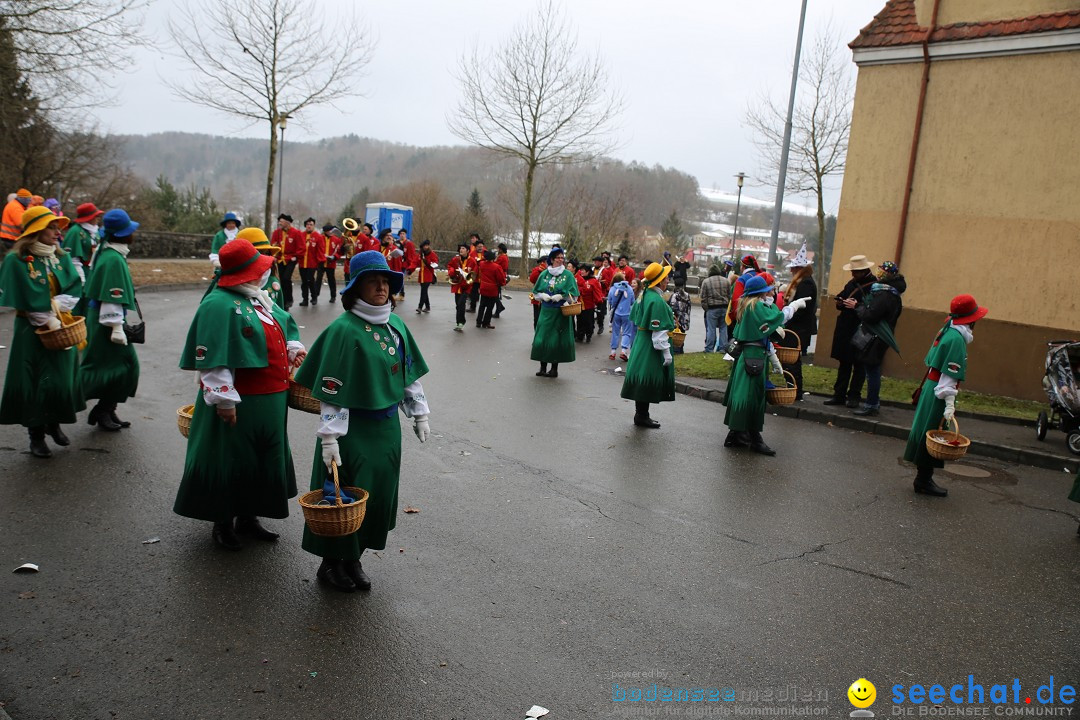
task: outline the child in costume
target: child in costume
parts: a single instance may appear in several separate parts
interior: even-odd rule
[[[608,293],[607,304],[611,309],[611,351],[608,358],[614,360],[616,356],[616,351],[619,351],[621,360],[626,362],[634,335],[631,331],[630,313],[634,302],[634,291],[621,272],[613,274],[613,283]]]
[[[316,577],[342,591],[370,590],[370,582],[359,561],[365,549],[384,550],[388,532],[395,528],[401,455],[401,429],[397,417],[399,406],[412,421],[415,435],[424,443],[429,436],[429,409],[420,378],[427,373],[427,366],[405,322],[391,312],[390,296],[402,290],[403,274],[390,269],[381,251],[367,251],[355,255],[350,262],[350,282],[341,295],[344,312],[312,344],[308,357],[296,374],[295,382],[309,388],[322,405],[311,479],[311,490],[324,489],[330,497],[335,493],[327,472],[333,462],[338,466],[340,487],[359,487],[369,492],[364,520],[358,532],[342,537],[319,537],[305,527],[302,548],[323,558]]]
[[[771,456],[777,454],[764,441],[761,435],[766,407],[766,361],[777,374],[782,375],[782,368],[768,337],[775,332],[783,336],[783,324],[808,302],[805,298],[797,299],[781,310],[764,298],[773,289],[760,274],[747,277],[742,290],[732,336],[738,343],[738,352],[724,399],[724,404],[727,408],[724,421],[730,430],[723,445],[730,448],[749,446],[754,452]]]
[[[949,319],[938,333],[925,359],[927,373],[918,392],[918,400],[903,459],[914,463],[918,467],[913,489],[917,493],[945,498],[949,492],[933,481],[933,469],[944,467],[944,463],[929,455],[925,446],[926,432],[937,429],[942,420],[951,421],[955,418],[955,402],[960,382],[965,379],[967,354],[967,345],[972,342],[974,324],[988,313],[988,309],[979,306],[971,295],[958,295],[951,300]]]
[[[278,535],[262,527],[257,517],[284,518],[288,516],[288,500],[297,494],[294,468],[287,434],[287,401],[290,368],[299,365],[305,354],[295,322],[264,290],[275,262],[272,255],[260,253],[248,239],[239,237],[221,247],[218,256],[221,266],[215,287],[202,298],[189,330],[180,361],[181,369],[198,371],[200,390],[190,428],[184,471],[173,509],[178,515],[213,522],[212,538],[220,546],[233,551],[243,548],[237,533],[272,542]],[[256,227],[240,231],[249,235],[254,231],[267,239]]]
[[[61,317],[70,320],[69,313],[77,303],[82,289],[82,282],[70,255],[59,248],[60,233],[68,224],[68,219],[54,215],[47,207],[29,207],[22,216],[22,232],[0,265],[0,306],[15,308],[14,328],[0,409],[0,424],[19,424],[28,428],[31,454],[39,458],[49,458],[52,453],[44,439],[47,433],[58,446],[71,444],[59,425],[76,422],[76,413],[85,408],[78,367],[78,349],[51,350],[44,347],[35,330],[56,330],[62,327]]]
[[[675,379],[668,333],[675,328],[675,320],[670,306],[664,301],[662,293],[666,290],[671,266],[652,263],[643,271],[642,282],[645,287],[638,300],[634,302],[629,319],[638,329],[631,351],[620,396],[635,401],[634,425],[647,428],[659,428],[661,424],[651,418],[649,407],[651,403],[675,401]],[[616,336],[613,324],[613,343]]]
[[[95,253],[83,293],[87,308],[85,320],[88,334],[88,344],[82,358],[81,377],[85,399],[99,399],[88,418],[88,423],[112,432],[131,426],[129,422],[120,420],[116,414],[117,405],[134,396],[138,386],[140,367],[134,347],[129,344],[123,327],[127,312],[135,309],[135,293],[126,258],[129,251],[129,244],[140,224],[131,220],[127,212],[121,209],[112,209],[102,217],[104,235]]]
[[[535,374],[539,377],[557,378],[559,363],[575,361],[574,327],[573,316],[564,316],[559,308],[566,304],[572,304],[580,294],[577,283],[572,272],[566,271],[564,254],[562,248],[554,247],[548,255],[548,267],[540,273],[534,285],[533,296],[542,303],[532,345],[531,359],[540,362],[540,370]],[[551,370],[547,370],[550,362]]]

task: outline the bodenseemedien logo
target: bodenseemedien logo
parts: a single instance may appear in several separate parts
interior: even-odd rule
[[[874,713],[868,709],[873,704],[876,699],[876,688],[872,683],[864,678],[860,678],[849,686],[847,695],[850,702],[857,709],[850,713],[850,717],[857,718],[870,717],[874,717]]]

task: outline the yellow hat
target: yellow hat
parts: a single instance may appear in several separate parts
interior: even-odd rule
[[[650,288],[655,287],[666,278],[672,269],[671,265],[663,265],[654,262],[645,268],[643,275],[644,280],[649,283],[648,286]]]
[[[241,230],[237,234],[237,239],[243,239],[247,240],[259,251],[271,250],[277,253],[278,249],[270,243],[264,231],[257,227],[250,226]]]
[[[57,216],[49,209],[43,206],[35,206],[27,209],[22,216],[22,232],[19,239],[39,232],[49,226],[52,222],[58,222],[61,230],[65,229],[69,224],[69,219],[62,216]]]

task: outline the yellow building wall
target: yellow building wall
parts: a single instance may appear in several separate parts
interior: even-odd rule
[[[1080,9],[1080,3],[1076,0],[940,0],[938,15],[938,25],[942,26],[962,22],[979,22],[1012,19],[1076,9]],[[925,27],[931,23],[934,0],[916,0],[916,14],[919,24]]]

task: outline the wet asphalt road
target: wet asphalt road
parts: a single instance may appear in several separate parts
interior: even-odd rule
[[[550,718],[608,718],[628,708],[613,701],[613,686],[733,687],[738,697],[796,686],[833,718],[850,712],[845,688],[859,676],[877,683],[879,716],[895,683],[1009,682],[1015,677],[1032,690],[1054,674],[1057,684],[1080,681],[1077,507],[1066,500],[1071,476],[977,459],[968,464],[990,476],[971,480],[941,475],[952,495],[945,501],[913,495],[899,441],[770,416],[765,434],[780,456],[768,458],[721,449],[723,406],[681,396],[656,410],[661,431],[636,430],[607,356],[607,334],[585,347],[557,380],[536,378],[528,356],[532,317],[523,292],[515,293],[496,331],[452,332],[452,304],[445,286],[437,286],[431,315],[412,314],[417,288],[410,286],[404,315],[433,370],[425,379],[435,437],[422,446],[405,427],[400,505],[420,507],[419,514],[400,514],[386,550],[363,560],[375,586],[370,594],[343,595],[323,588],[313,579],[318,560],[299,549],[302,515],[268,523],[283,539],[229,554],[212,546],[209,525],[172,515],[171,506],[182,470],[185,442],[176,430],[175,409],[194,398],[193,376],[175,367],[198,291],[147,293],[140,298],[149,323],[139,397],[120,408],[133,429],[110,435],[81,424],[67,431],[74,443],[47,462],[29,457],[22,428],[0,426],[0,700],[14,720],[144,718],[521,718],[533,703],[551,709]],[[309,477],[316,417],[292,412],[289,431],[300,479]],[[309,344],[340,307],[293,308]],[[695,705],[698,713],[768,701]],[[23,561],[41,565],[38,575],[11,574]],[[10,337],[11,314],[0,315],[0,344]],[[699,316],[688,344],[700,345]]]

